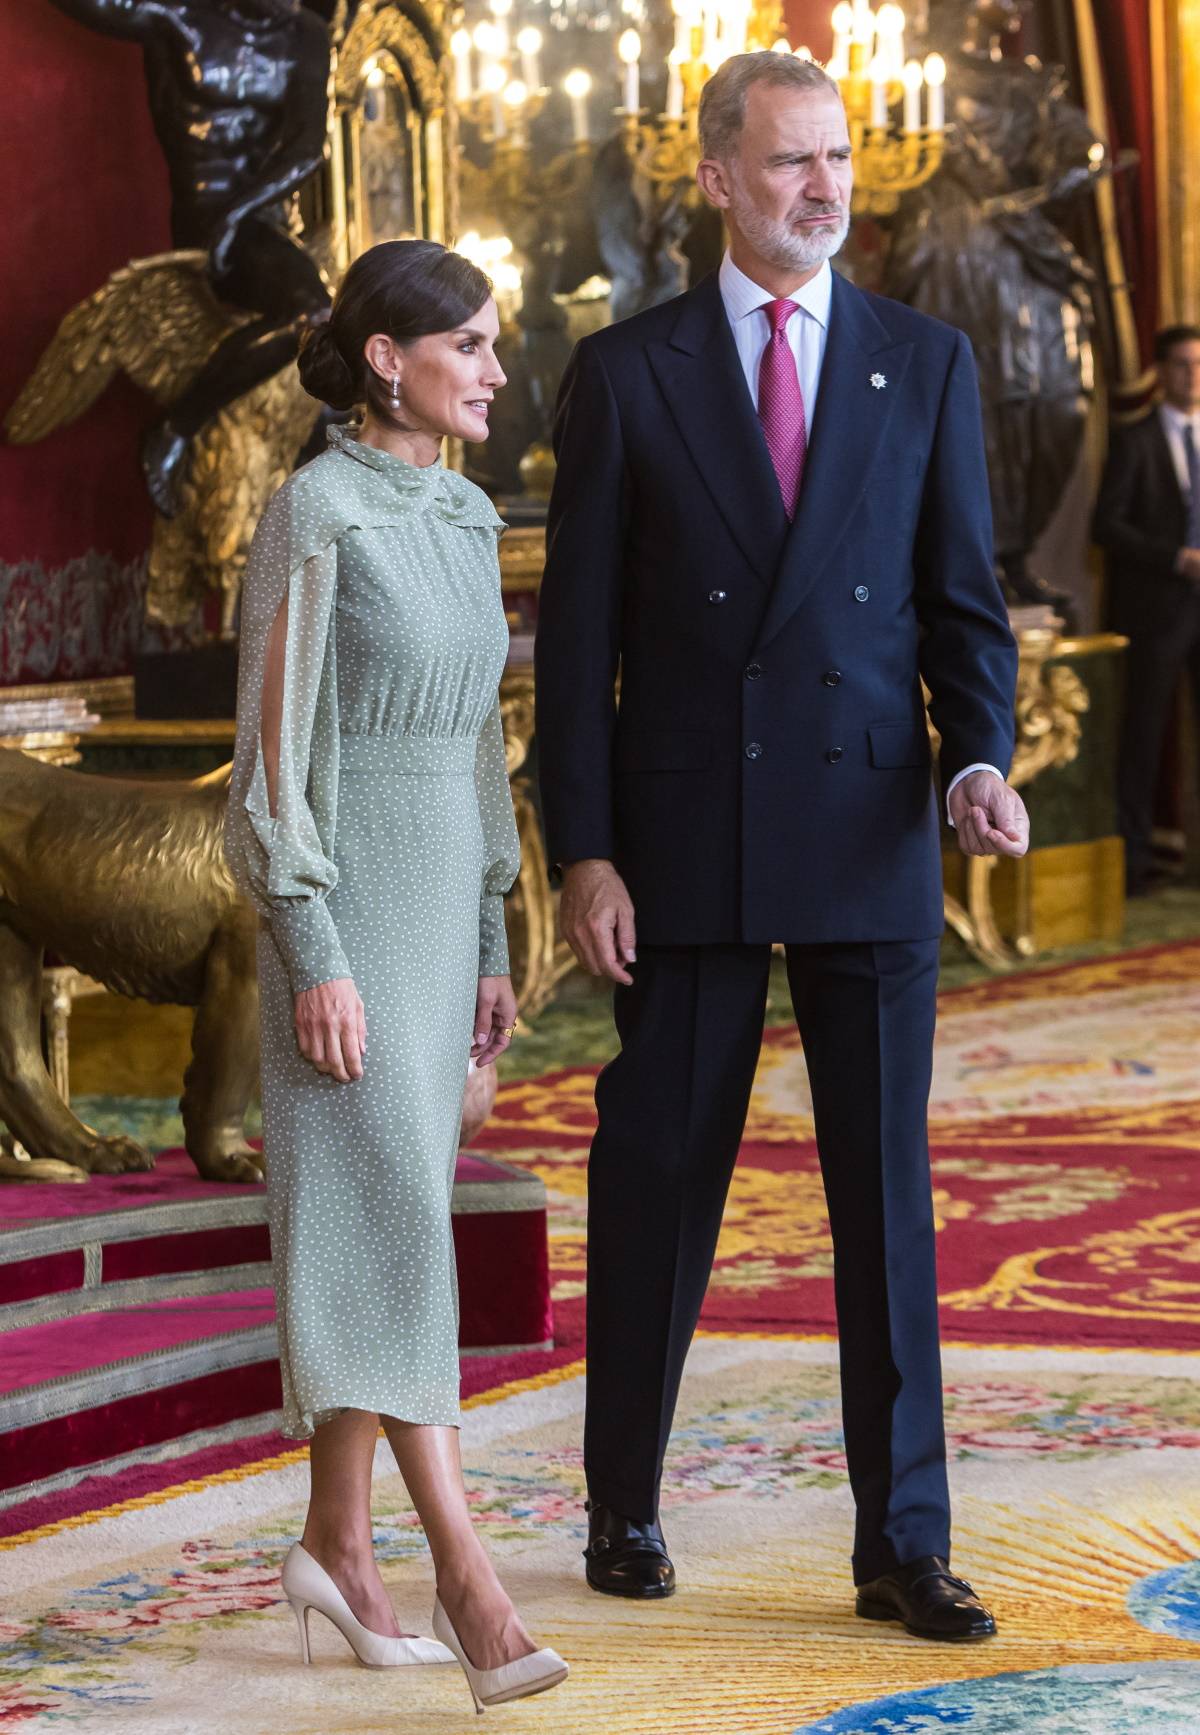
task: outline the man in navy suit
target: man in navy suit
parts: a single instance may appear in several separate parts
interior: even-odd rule
[[[611,1595],[669,1596],[676,1580],[657,1519],[662,1463],[684,1361],[705,1291],[759,1054],[772,942],[785,942],[792,999],[805,1050],[834,1248],[846,1450],[858,1517],[853,1560],[858,1612],[936,1639],[987,1636],[995,1622],[968,1586],[951,1576],[927,1126],[942,901],[938,817],[921,681],[929,687],[951,817],[966,853],[1023,854],[1029,835],[1023,805],[1004,780],[1012,749],[1016,652],[992,566],[992,534],[975,370],[967,339],[943,324],[855,288],[828,267],[847,232],[853,165],[838,88],[817,66],[767,53],[734,57],[709,81],[702,98],[700,187],[727,220],[730,247],[720,271],[683,296],[583,340],[562,384],[537,646],[538,736],[548,849],[563,871],[562,929],[585,968],[613,978],[621,1054],[601,1075],[589,1176],[587,1477],[589,1493],[588,1583]]]

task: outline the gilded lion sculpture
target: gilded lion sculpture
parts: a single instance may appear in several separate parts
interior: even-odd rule
[[[186,1148],[204,1180],[253,1183],[263,1179],[263,1156],[245,1140],[245,1118],[258,1078],[257,913],[239,894],[226,868],[222,847],[230,766],[191,781],[126,781],[49,766],[18,751],[0,749],[0,1118],[32,1158],[54,1158],[92,1174],[151,1169],[153,1156],[128,1136],[103,1136],[78,1120],[56,1091],[43,1058],[40,1032],[43,956],[48,951],[119,994],[196,1008],[190,1057],[180,1101]],[[496,1091],[495,1070],[470,1071],[464,1101],[463,1142],[474,1136],[489,1115]]]

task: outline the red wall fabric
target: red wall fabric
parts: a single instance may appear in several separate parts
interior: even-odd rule
[[[832,50],[832,0],[784,0],[785,32],[793,47],[807,45],[817,59],[825,61]]]
[[[63,315],[129,259],[169,248],[167,176],[148,116],[139,48],[98,35],[58,13],[46,0],[0,6],[0,63],[9,71],[0,132],[0,225],[6,266],[0,284],[0,410],[7,411]],[[0,564],[36,560],[51,570],[90,552],[128,563],[146,551],[151,519],[137,457],[138,434],[153,412],[145,397],[120,381],[78,423],[29,448],[0,444]]]
[[[1110,144],[1114,154],[1129,146],[1141,153],[1137,168],[1116,178],[1116,202],[1125,267],[1132,287],[1133,307],[1143,365],[1148,366],[1152,358],[1154,333],[1159,322],[1159,259],[1149,10],[1145,0],[1106,0],[1092,7],[1102,59],[1109,110]]]

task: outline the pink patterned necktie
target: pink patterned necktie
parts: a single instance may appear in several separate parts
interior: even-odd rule
[[[787,322],[798,309],[798,304],[786,299],[775,299],[763,307],[771,324],[771,334],[761,359],[759,371],[758,413],[789,521],[794,517],[807,450],[807,430],[805,410],[795,359],[787,337]]]

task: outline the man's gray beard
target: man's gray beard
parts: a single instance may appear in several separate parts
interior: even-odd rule
[[[808,233],[795,231],[788,222],[766,216],[737,190],[730,205],[731,214],[739,228],[762,258],[776,268],[806,270],[819,265],[838,252],[846,240],[850,223],[848,210],[832,221],[837,225],[832,229],[821,228]]]

